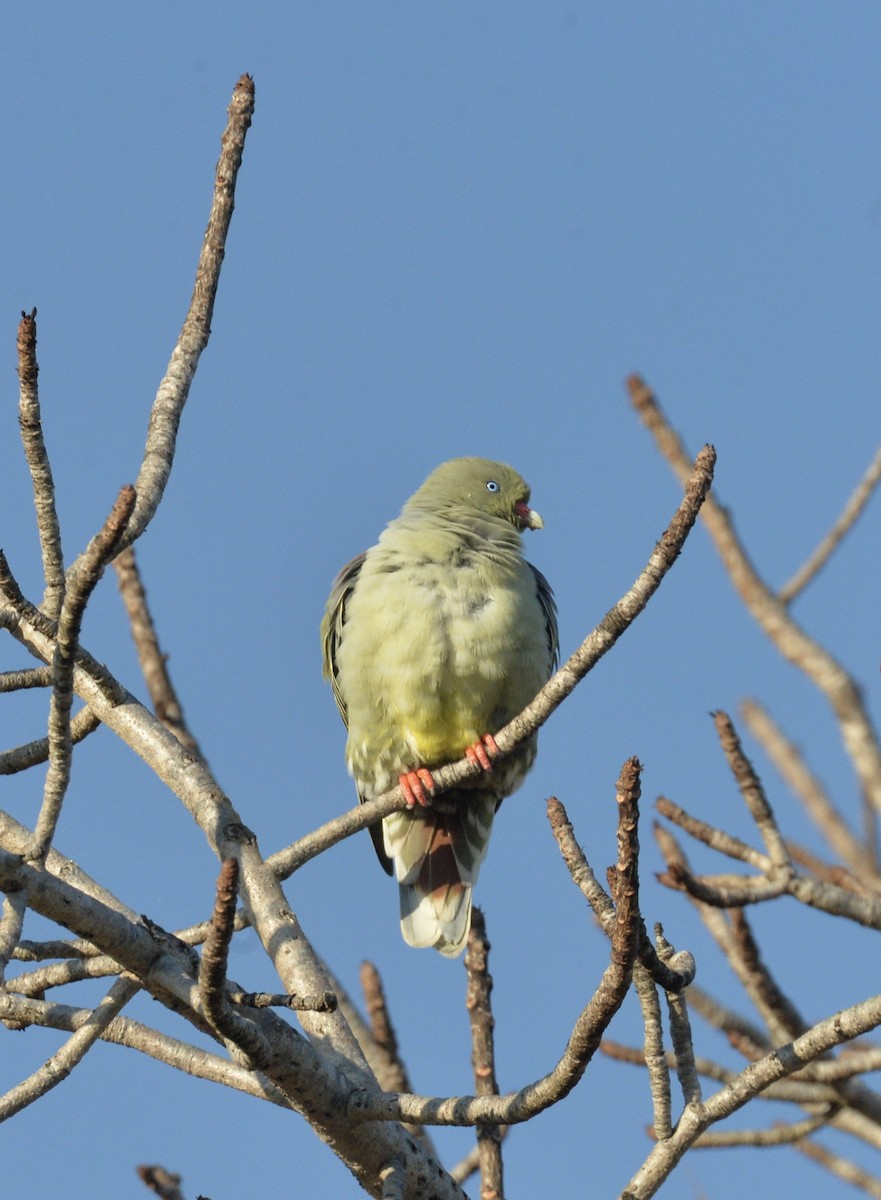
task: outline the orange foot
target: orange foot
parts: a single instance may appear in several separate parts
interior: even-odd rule
[[[401,774],[399,778],[399,785],[404,795],[408,809],[418,805],[424,808],[430,804],[430,796],[425,792],[426,787],[429,793],[434,791],[436,785],[430,771],[424,767]]]
[[[487,734],[466,749],[465,754],[469,760],[488,772],[493,768],[492,758],[497,756],[500,752],[493,735]]]

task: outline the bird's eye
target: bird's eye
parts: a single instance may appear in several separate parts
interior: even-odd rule
[[[498,482],[494,480],[490,480],[486,482],[486,489],[490,492],[495,493],[500,490],[500,486]]]

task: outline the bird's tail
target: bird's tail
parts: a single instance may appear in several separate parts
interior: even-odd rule
[[[486,853],[493,819],[498,803],[495,797],[482,797],[466,792],[459,797],[446,795],[427,808],[394,813],[383,820],[384,849],[394,863],[395,874],[400,886],[401,927],[404,940],[413,947],[433,947],[449,958],[459,955],[465,946],[471,922],[471,893]]]

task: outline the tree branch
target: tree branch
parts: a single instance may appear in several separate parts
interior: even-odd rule
[[[877,813],[881,812],[881,746],[857,684],[831,654],[800,627],[758,573],[737,536],[729,515],[713,495],[709,495],[702,509],[703,518],[736,591],[751,614],[782,656],[805,673],[826,698],[834,714],[866,800]],[[632,403],[678,477],[684,479],[690,468],[689,459],[680,439],[669,424],[652,392],[638,376],[631,376],[628,382]]]
[[[44,787],[43,801],[36,825],[31,856],[37,861],[44,860],[53,836],[69,781],[72,746],[70,717],[73,698],[73,676],[83,615],[88,601],[108,562],[115,552],[136,501],[134,489],[128,484],[122,488],[106,521],[69,573],[52,657],[53,687],[48,726],[49,764]]]
[[[147,599],[133,547],[129,546],[115,558],[113,565],[117,574],[119,588],[129,619],[131,631],[144,677],[156,716],[178,739],[194,757],[203,757],[197,741],[187,726],[182,708],[168,670],[167,657],[161,652],[154,622],[147,603]]]
[[[22,313],[17,335],[18,368],[20,388],[19,419],[22,441],[32,480],[39,538],[46,586],[43,603],[43,610],[52,618],[58,616],[64,596],[65,581],[60,529],[55,503],[54,481],[44,439],[38,391],[38,366],[36,354],[37,328],[35,307],[30,314]]]
[[[103,1033],[122,1008],[137,992],[140,986],[136,980],[126,977],[117,980],[105,997],[83,1025],[68,1040],[63,1047],[29,1078],[7,1092],[0,1100],[0,1123],[40,1098],[66,1078]]]
[[[233,211],[236,180],[241,163],[246,135],[254,113],[254,85],[250,76],[244,74],[236,84],[228,111],[228,122],[221,140],[221,153],[216,167],[213,199],[197,267],[192,298],[177,343],[173,349],[166,373],[158,388],[150,418],[143,462],[135,484],[138,501],[120,548],[124,549],[142,535],[155,514],[163,495],[172,467],[179,424],[200,357],[209,339],[213,311],[227,236]]]
[[[880,446],[867,469],[833,526],[806,561],[778,592],[778,598],[785,605],[789,605],[817,575],[857,521],[881,478],[881,448]]]
[[[476,1095],[496,1096],[499,1090],[496,1075],[493,1030],[495,1025],[491,1004],[492,980],[488,968],[490,945],[487,936],[484,916],[479,908],[473,907],[465,961],[468,980],[466,1002],[472,1036],[472,1062]],[[503,1200],[504,1194],[501,1148],[502,1132],[497,1125],[477,1123],[478,1158],[481,1178],[481,1200]]]

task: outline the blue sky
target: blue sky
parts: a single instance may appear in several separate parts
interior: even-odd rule
[[[834,519],[878,443],[881,132],[877,87],[881,16],[877,5],[532,4],[518,3],[34,5],[4,14],[5,185],[0,193],[0,336],[7,362],[0,414],[0,542],[27,593],[41,593],[29,484],[17,438],[15,331],[20,309],[38,306],[41,399],[69,562],[99,525],[119,487],[137,474],[150,404],[187,307],[229,95],[242,71],[254,75],[257,97],[209,345],[188,402],[167,498],[138,550],[153,607],[187,715],[218,777],[269,854],[352,803],[341,724],[321,674],[317,627],[335,570],[372,540],[436,463],[463,453],[508,460],[528,478],[546,527],[526,548],[557,591],[563,652],[568,654],[634,579],[679,500],[674,480],[629,408],[622,381],[634,370],[648,378],[693,452],[708,440],[718,447],[717,489],[770,582],[783,583]],[[478,892],[493,942],[499,1080],[513,1090],[549,1069],[604,966],[605,946],[559,862],[543,813],[548,794],[562,798],[598,874],[614,859],[614,781],[626,756],[644,761],[644,916],[697,956],[701,983],[749,1011],[686,903],[656,887],[650,801],[660,793],[751,838],[707,715],[755,694],[785,723],[849,816],[857,818],[856,788],[823,701],[772,652],[737,604],[705,534],[698,529],[652,605],[544,732],[536,769],[501,812]],[[188,1196],[312,1191],[355,1197],[357,1186],[297,1118],[101,1047],[59,1089],[2,1131],[6,1183],[68,1198],[142,1194],[133,1165],[157,1161],[182,1174]],[[309,935],[353,993],[362,957],[380,966],[415,1087],[434,1094],[471,1091],[463,967],[405,947],[398,934],[395,894],[363,836],[304,869],[287,892]],[[80,750],[56,843],[136,909],[173,928],[207,915],[216,865],[187,813],[105,730]],[[596,1062],[572,1099],[511,1136],[504,1152],[510,1194],[532,1193],[616,1195],[647,1150],[648,1095],[636,1070]],[[806,1017],[818,1019],[875,991],[866,937],[785,903],[754,914],[759,937]],[[797,617],[861,678],[878,717],[877,551],[881,511],[875,502],[848,544],[797,607]],[[760,1196],[796,1186],[807,1200],[852,1194],[789,1151],[695,1153],[666,1190],[673,1196],[740,1197],[744,1172],[761,1173]],[[111,575],[87,614],[83,642],[136,692],[143,692]],[[13,1085],[52,1052],[55,1034],[4,1037],[0,1089]],[[5,705],[3,745],[39,736],[45,704],[33,694]],[[760,753],[755,756],[787,833],[819,845]],[[35,819],[42,778],[6,780],[4,803],[24,822]],[[274,986],[261,952],[245,940],[234,968],[245,987]],[[469,1132],[437,1136],[449,1165],[471,1144]],[[622,1041],[639,1036],[631,1007],[611,1030]],[[129,1011],[187,1036],[143,1000]],[[697,1021],[699,1048],[736,1062]],[[813,938],[821,963],[794,953]],[[25,661],[10,645],[3,668]]]

